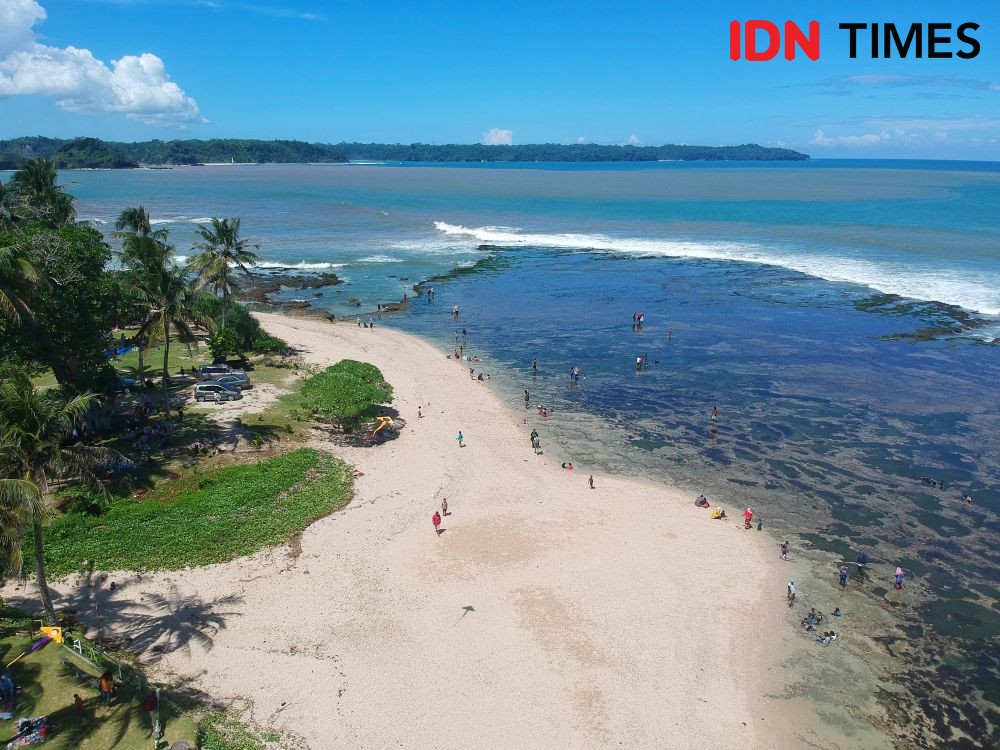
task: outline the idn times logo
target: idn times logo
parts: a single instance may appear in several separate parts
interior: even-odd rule
[[[978,36],[980,25],[972,20],[955,24],[948,22],[916,23],[905,25],[888,22],[843,22],[838,24],[837,33],[849,35],[849,58],[869,57],[873,59],[910,58],[940,59],[951,58],[972,59],[979,55],[981,46]],[[810,21],[805,31],[793,21],[785,21],[781,26],[769,20],[733,20],[729,25],[729,53],[732,60],[744,59],[751,62],[771,61],[783,51],[785,60],[795,60],[798,51],[813,61],[820,59],[822,30],[818,21]]]

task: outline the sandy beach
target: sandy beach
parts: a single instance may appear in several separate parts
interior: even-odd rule
[[[298,348],[305,360],[322,366],[350,357],[376,364],[396,390],[393,406],[406,421],[401,438],[373,448],[347,448],[317,438],[316,444],[357,467],[356,498],[346,509],[314,524],[303,535],[297,557],[287,546],[208,568],[150,575],[111,573],[106,580],[55,582],[56,607],[72,596],[84,618],[100,603],[106,635],[118,611],[148,617],[132,621],[130,633],[148,661],[219,700],[249,699],[254,720],[269,728],[300,734],[311,748],[631,747],[636,748],[769,747],[778,722],[764,684],[785,588],[773,540],[764,533],[742,530],[742,519],[714,521],[686,494],[666,486],[595,474],[595,490],[586,483],[592,467],[564,470],[554,460],[532,454],[528,434],[536,426],[546,447],[546,427],[530,413],[525,427],[519,405],[504,405],[489,388],[427,342],[395,331],[262,314],[264,328]],[[436,537],[430,519],[446,497],[450,512]],[[8,596],[36,596],[31,585]]]

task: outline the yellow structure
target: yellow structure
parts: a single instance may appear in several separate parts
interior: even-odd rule
[[[41,633],[50,637],[54,641],[59,644],[62,644],[63,640],[62,627],[47,626],[43,626],[39,628]]]

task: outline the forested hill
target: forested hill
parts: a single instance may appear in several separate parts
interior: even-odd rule
[[[808,161],[808,155],[788,149],[748,144],[733,146],[697,146],[675,145],[650,146],[583,144],[543,144],[505,145],[455,144],[446,145],[350,143],[326,144],[297,141],[232,139],[151,141],[133,143],[107,142],[92,138],[66,140],[41,137],[24,137],[0,141],[0,169],[14,169],[33,157],[55,159],[59,168],[128,168],[143,165],[188,165],[210,163],[342,163],[349,160],[416,162],[624,162],[675,161]]]

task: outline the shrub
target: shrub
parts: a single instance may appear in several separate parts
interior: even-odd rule
[[[213,358],[227,356],[230,354],[238,354],[242,353],[236,332],[232,329],[227,327],[218,330],[209,337],[208,345]]]
[[[391,402],[393,395],[392,387],[385,380],[378,368],[373,365],[352,360],[343,360],[338,363],[309,378],[302,386],[302,407],[313,415],[316,419],[333,422],[346,431],[356,429],[374,406]]]
[[[251,348],[255,353],[266,354],[276,354],[286,356],[292,351],[287,343],[281,339],[264,332],[262,332],[253,339]]]

